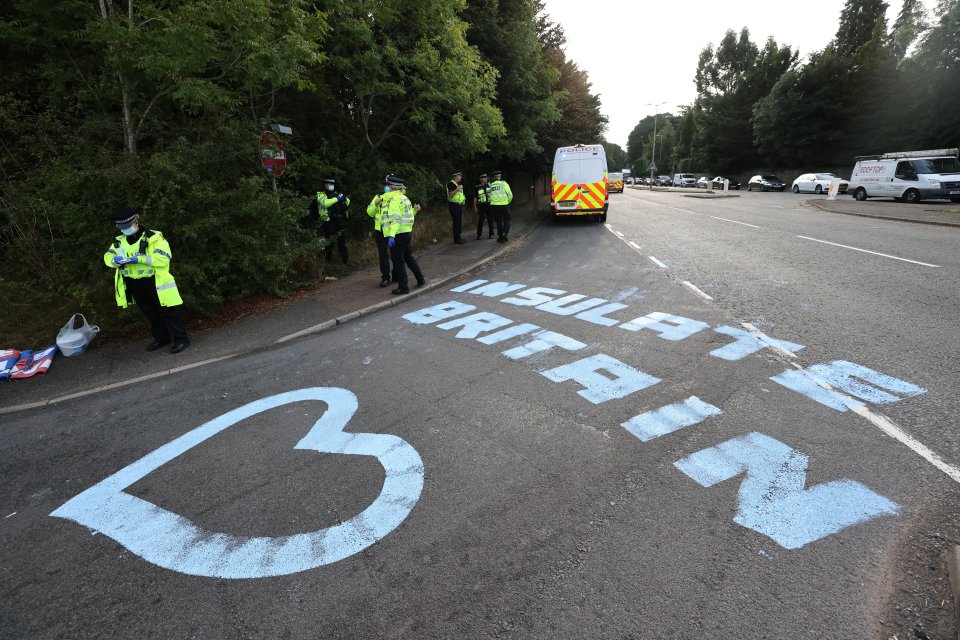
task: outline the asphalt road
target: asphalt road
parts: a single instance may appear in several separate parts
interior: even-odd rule
[[[747,194],[730,200],[696,200],[673,194],[630,191],[613,197],[608,223],[544,224],[516,254],[442,292],[282,347],[45,408],[4,415],[0,424],[0,637],[21,638],[883,638],[923,625],[932,634],[949,622],[937,545],[959,539],[957,482],[948,475],[960,464],[956,427],[958,237],[956,230],[851,218],[807,210],[793,194]],[[917,452],[942,458],[939,469]]]

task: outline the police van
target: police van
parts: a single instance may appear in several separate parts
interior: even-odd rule
[[[594,221],[605,222],[609,201],[607,164],[603,145],[576,145],[556,149],[552,177],[551,208],[555,220],[562,216],[591,216]]]
[[[881,155],[857,157],[847,191],[860,202],[870,197],[889,197],[910,203],[915,203],[928,199],[949,199],[953,202],[960,202],[960,162],[957,148],[920,151],[886,153]]]
[[[622,173],[618,172],[610,172],[608,175],[608,192],[611,193],[617,192],[618,193],[623,193],[624,189],[624,178]]]

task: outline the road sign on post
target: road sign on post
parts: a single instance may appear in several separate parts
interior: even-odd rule
[[[264,131],[260,137],[259,142],[261,161],[268,174],[274,177],[282,175],[285,169],[286,163],[286,158],[282,143],[278,135],[271,131]]]

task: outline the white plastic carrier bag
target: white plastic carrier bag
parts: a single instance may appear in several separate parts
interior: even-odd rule
[[[61,353],[65,356],[70,356],[82,354],[94,337],[100,330],[98,326],[91,326],[87,321],[83,315],[78,313],[73,315],[69,321],[65,324],[58,334],[56,342]],[[81,327],[74,327],[78,316],[82,322]]]

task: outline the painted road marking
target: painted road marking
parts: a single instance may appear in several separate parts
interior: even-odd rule
[[[724,218],[715,216],[708,216],[716,220],[720,220],[755,228],[764,228],[757,225],[747,223],[729,219]]]
[[[390,434],[343,432],[358,407],[356,396],[345,388],[317,387],[277,394],[239,407],[171,441],[80,494],[49,515],[71,520],[108,536],[147,561],[170,570],[197,576],[235,579],[287,575],[336,562],[369,547],[395,529],[409,514],[422,493],[424,478],[423,462],[415,449],[402,438]],[[284,536],[239,536],[204,530],[187,519],[150,502],[124,492],[126,488],[202,442],[252,416],[277,407],[307,400],[323,401],[328,407],[295,449],[337,454],[374,456],[386,472],[380,494],[365,510],[344,523],[306,533]]]
[[[632,241],[628,241],[628,244],[632,247],[637,250],[640,250],[641,248],[638,244]]]
[[[755,335],[775,352],[788,359],[792,359],[796,358],[795,354],[792,351],[779,347],[780,341],[771,338],[750,323],[741,323],[742,326]]]
[[[619,237],[623,239],[624,235],[622,232],[615,230],[613,230],[613,233]]]
[[[613,231],[613,228],[611,224],[607,223],[604,224],[604,225],[608,230]]]
[[[729,326],[715,327],[715,332],[736,338],[736,342],[729,344],[710,352],[711,356],[730,361],[741,360],[747,356],[769,347],[782,354],[788,354],[788,358],[793,358],[793,352],[805,349],[804,345],[797,344],[782,340],[777,340],[769,337],[753,328],[753,330],[745,330]]]
[[[675,467],[705,488],[746,473],[738,492],[738,509],[733,521],[769,537],[786,549],[796,549],[855,524],[886,514],[897,515],[900,506],[858,482],[846,479],[828,482],[805,488],[808,457],[775,439],[757,432],[753,432],[700,451],[674,463]]]
[[[699,214],[695,212],[681,208],[675,207],[670,207],[673,209],[679,211],[693,214],[698,215],[702,215],[704,214]]]
[[[648,256],[649,259],[653,262],[659,267],[664,269],[668,268],[667,265],[662,262],[655,257],[653,256]]]
[[[881,253],[846,245],[840,244],[805,236],[799,235],[797,237],[825,244],[853,250],[879,256],[915,264],[935,268],[940,268],[940,265],[931,264],[908,259],[888,254]]]
[[[642,441],[646,442],[686,427],[696,425],[713,416],[719,415],[723,412],[717,407],[701,400],[695,395],[679,403],[668,405],[636,416],[621,424],[627,431]]]
[[[706,300],[713,300],[713,298],[688,281],[682,281],[681,284],[691,290],[692,292]]]

